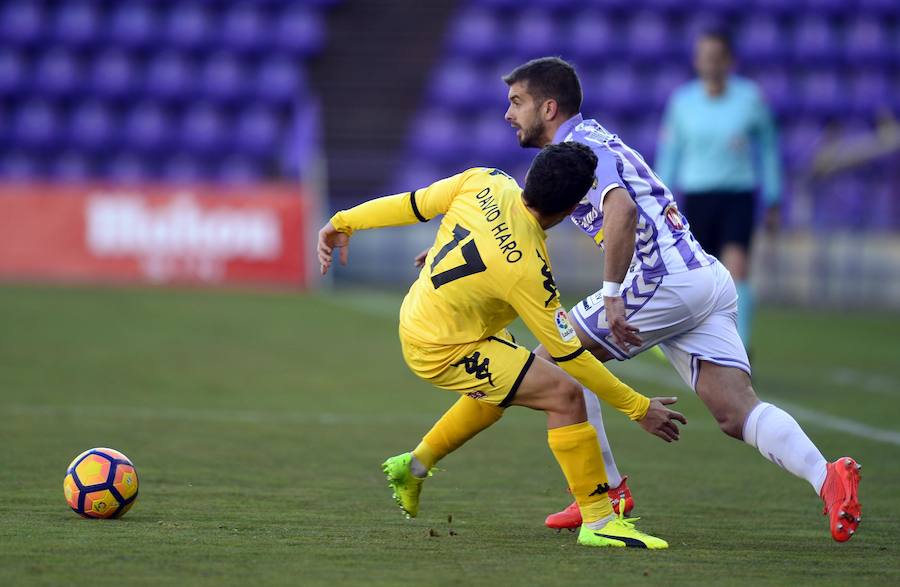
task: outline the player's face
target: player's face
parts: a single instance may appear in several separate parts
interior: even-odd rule
[[[544,144],[545,125],[540,112],[540,104],[528,93],[525,83],[517,82],[510,85],[508,93],[509,107],[504,117],[516,131],[516,136],[521,147],[543,148]]]
[[[715,38],[705,37],[698,40],[695,49],[694,64],[699,77],[705,80],[722,80],[727,76],[731,68],[732,64],[731,56],[727,47],[719,40]]]

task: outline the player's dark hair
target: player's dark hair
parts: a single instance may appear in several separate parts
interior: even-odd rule
[[[594,184],[598,159],[591,149],[581,143],[567,142],[545,146],[534,159],[527,174],[523,196],[526,204],[544,216],[552,216],[569,210],[583,198]]]
[[[573,116],[580,111],[583,98],[581,85],[577,74],[573,66],[561,58],[555,57],[544,57],[535,59],[517,67],[511,72],[502,78],[505,83],[510,86],[518,82],[525,82],[529,94],[540,103],[548,99],[556,100],[560,112],[564,115]]]
[[[713,26],[703,30],[698,38],[701,39],[708,39],[718,41],[725,49],[729,56],[733,56],[734,54],[732,38],[729,32],[725,28],[718,26]]]

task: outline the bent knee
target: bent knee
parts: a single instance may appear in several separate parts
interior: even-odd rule
[[[723,432],[727,435],[740,440],[743,438],[743,427],[745,418],[741,417],[736,413],[732,412],[724,415],[716,415],[716,420],[722,432]]]
[[[554,396],[556,399],[555,405],[558,412],[572,416],[577,416],[585,413],[585,404],[581,386],[571,379],[567,377],[560,380],[555,389]]]

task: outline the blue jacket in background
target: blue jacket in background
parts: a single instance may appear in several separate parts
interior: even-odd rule
[[[677,89],[669,100],[663,122],[656,160],[655,170],[667,185],[683,193],[721,191],[752,191],[760,188],[767,206],[778,203],[781,196],[781,170],[776,129],[772,116],[757,85],[751,81],[737,76],[731,76],[722,95],[715,97],[709,96],[700,80],[689,82]]]

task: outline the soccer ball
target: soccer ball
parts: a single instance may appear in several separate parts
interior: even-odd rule
[[[78,455],[70,464],[65,475],[63,487],[66,500],[73,511],[86,518],[118,518],[125,514],[133,505],[138,495],[138,477],[134,465],[122,452],[108,448],[92,448]]]

